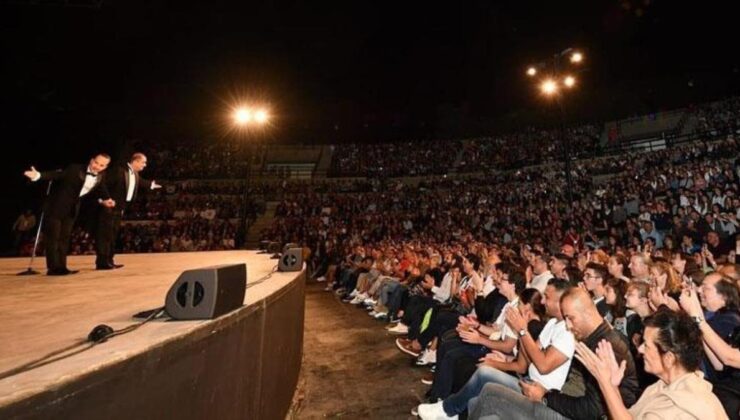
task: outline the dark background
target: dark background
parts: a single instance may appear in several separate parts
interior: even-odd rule
[[[738,52],[733,14],[729,7],[705,2],[673,2],[665,0],[537,2],[475,0],[458,2],[344,1],[231,2],[227,4],[186,4],[154,0],[145,2],[99,1],[0,1],[2,112],[0,121],[8,163],[3,165],[4,193],[2,199],[0,248],[6,247],[11,225],[21,208],[38,204],[42,187],[28,185],[20,173],[31,164],[47,169],[84,161],[97,149],[121,155],[126,140],[139,139],[145,144],[218,141],[224,137],[230,108],[243,98],[268,104],[275,117],[267,139],[274,142],[377,142],[470,136],[514,130],[528,124],[550,125],[548,110],[523,73],[527,66],[572,46],[586,53],[585,71],[579,77],[579,91],[567,101],[570,122],[607,120],[734,95],[738,90]]]

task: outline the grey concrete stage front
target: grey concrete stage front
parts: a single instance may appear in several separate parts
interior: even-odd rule
[[[166,292],[182,270],[222,264],[247,263],[248,287],[243,307],[214,320],[192,321],[155,320],[128,334],[114,338],[68,358],[0,380],[0,418],[36,418],[115,419],[119,418],[238,419],[283,419],[289,407],[300,369],[302,353],[304,312],[304,272],[275,273],[267,280],[251,287],[254,282],[273,270],[277,261],[251,251],[225,251],[220,252],[121,255],[116,258],[125,268],[109,271],[94,271],[94,256],[70,257],[69,268],[82,270],[78,274],[64,277],[32,276],[14,276],[26,267],[27,259],[0,259],[0,374],[85,339],[90,330],[98,324],[107,324],[116,329],[138,322],[130,317],[138,312],[163,306]]]

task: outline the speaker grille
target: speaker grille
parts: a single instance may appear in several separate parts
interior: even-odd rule
[[[186,306],[188,293],[187,292],[188,287],[188,283],[184,281],[178,288],[176,292],[176,301],[179,306],[183,308]]]
[[[194,283],[194,288],[195,290],[193,300],[193,307],[196,307],[201,304],[204,298],[205,292],[204,287],[200,282],[196,281],[192,283]]]

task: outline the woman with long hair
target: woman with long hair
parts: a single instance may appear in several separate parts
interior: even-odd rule
[[[668,261],[656,261],[651,264],[649,271],[650,275],[651,286],[650,295],[650,302],[653,310],[657,310],[659,306],[664,304],[672,310],[679,310],[678,301],[680,297],[682,289],[682,281],[676,270],[672,266]]]

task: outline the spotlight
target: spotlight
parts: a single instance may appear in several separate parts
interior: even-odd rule
[[[582,62],[583,58],[583,55],[579,52],[575,52],[571,55],[570,59],[571,63],[577,63],[575,64]]]
[[[249,123],[252,119],[252,115],[251,111],[245,108],[240,108],[236,110],[234,114],[234,118],[236,123],[241,125]]]
[[[555,81],[551,79],[545,79],[540,86],[541,92],[549,96],[554,94],[558,91],[558,87]]]
[[[259,110],[254,114],[254,118],[257,123],[262,124],[263,124],[267,122],[269,118],[267,111],[263,110]]]
[[[536,75],[537,73],[537,71],[535,67],[529,67],[526,73],[527,73],[527,75],[531,77]]]
[[[570,76],[567,76],[564,78],[564,82],[563,82],[566,87],[570,88],[574,86],[576,81],[574,77]]]

